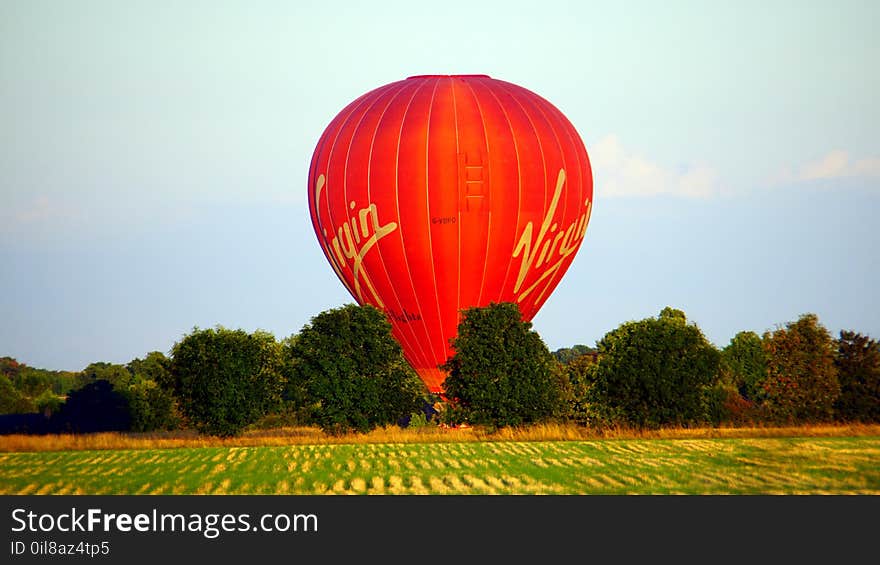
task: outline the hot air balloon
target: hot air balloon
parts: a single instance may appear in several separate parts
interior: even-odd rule
[[[322,250],[335,273],[359,305],[370,304],[385,312],[407,359],[431,392],[441,392],[445,374],[439,367],[454,353],[451,349],[462,309],[502,302],[516,302],[526,322],[531,320],[563,277],[583,241],[591,213],[593,185],[590,161],[582,140],[569,120],[550,102],[523,87],[484,75],[419,75],[378,87],[353,101],[334,118],[319,139],[311,161],[308,182],[311,220]]]

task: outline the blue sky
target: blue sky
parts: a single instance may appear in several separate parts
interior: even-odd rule
[[[348,102],[373,88],[417,74],[487,74],[534,90],[560,108],[581,133],[594,167],[595,197],[590,227],[573,265],[532,323],[551,349],[596,341],[622,322],[656,315],[667,304],[681,309],[721,348],[740,330],[766,331],[813,311],[832,333],[848,328],[880,338],[880,237],[876,217],[880,207],[880,45],[874,27],[880,16],[877,2],[514,2],[259,2],[64,2],[4,0],[0,10],[0,352],[34,366],[77,371],[92,361],[126,362],[154,350],[166,351],[195,326],[264,329],[281,338],[295,333],[318,312],[353,301],[322,256],[308,217],[306,182],[309,160],[323,128]]]

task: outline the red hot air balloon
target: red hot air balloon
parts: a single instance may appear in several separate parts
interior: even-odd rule
[[[439,393],[446,374],[437,367],[454,354],[450,347],[463,309],[498,302],[517,302],[525,321],[532,319],[565,274],[582,242],[590,217],[593,190],[590,162],[582,140],[568,119],[547,100],[520,86],[483,75],[423,75],[391,83],[364,94],[339,112],[323,133],[313,154],[309,175],[309,203],[312,222],[323,252],[341,281],[359,304],[370,304],[385,312],[407,359],[430,390]]]

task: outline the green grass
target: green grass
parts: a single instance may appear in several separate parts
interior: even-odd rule
[[[598,440],[578,441],[399,443],[341,444],[237,447],[188,447],[169,449],[131,449],[0,453],[0,494],[512,494],[880,494],[880,436],[818,437]]]

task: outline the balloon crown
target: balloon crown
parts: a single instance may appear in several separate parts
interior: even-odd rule
[[[434,78],[492,78],[488,75],[484,74],[426,74],[422,75],[418,75],[408,76],[407,79]]]

